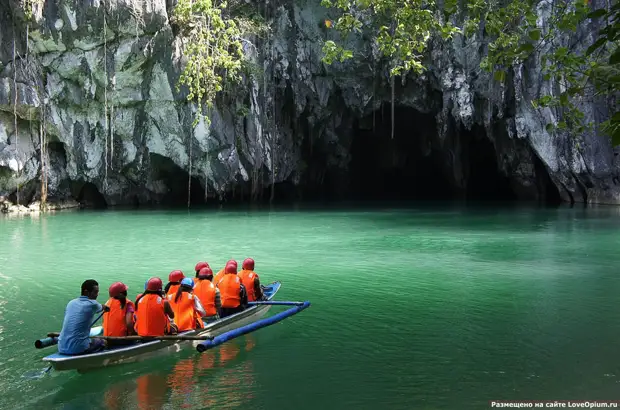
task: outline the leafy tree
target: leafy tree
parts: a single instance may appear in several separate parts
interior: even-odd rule
[[[579,101],[601,95],[616,95],[620,82],[620,54],[618,46],[620,35],[619,3],[608,9],[593,10],[588,0],[555,0],[549,4],[549,16],[544,24],[538,21],[537,8],[542,5],[540,0],[518,0],[503,2],[492,0],[468,0],[462,3],[461,11],[456,0],[446,0],[441,9],[433,1],[413,0],[323,0],[322,4],[342,14],[334,23],[329,19],[326,26],[334,28],[346,37],[353,32],[369,31],[383,54],[392,61],[391,76],[402,75],[411,70],[418,73],[423,71],[422,57],[430,38],[438,33],[445,40],[458,33],[468,36],[481,31],[488,41],[488,53],[481,63],[481,68],[492,73],[495,80],[503,82],[509,69],[529,59],[537,59],[543,68],[544,78],[557,85],[560,91],[542,96],[533,102],[535,107],[556,107],[562,116],[559,123],[546,126],[548,131],[570,131],[574,134],[580,134],[595,124],[584,123],[585,114],[579,109]],[[590,22],[595,22],[603,25],[593,45],[584,52],[567,45],[565,39],[576,33],[577,28]],[[331,64],[336,60],[342,62],[353,57],[353,53],[332,41],[326,41],[323,48],[325,64]],[[620,144],[620,114],[616,109],[610,120],[604,123],[602,128],[611,138],[614,145]],[[458,27],[450,22],[457,20],[458,11],[467,16]]]
[[[174,12],[175,23],[182,29],[186,42],[184,50],[184,54],[188,61],[184,68],[177,87],[184,85],[188,87],[187,101],[197,104],[198,108],[194,124],[195,126],[203,116],[203,107],[211,108],[218,92],[222,91],[224,81],[237,82],[241,80],[243,53],[241,38],[241,31],[236,21],[227,14],[227,1],[197,0],[179,0]]]

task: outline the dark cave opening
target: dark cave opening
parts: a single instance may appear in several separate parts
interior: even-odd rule
[[[466,130],[462,131],[461,138],[463,145],[463,155],[466,155],[467,182],[465,194],[467,200],[476,201],[492,201],[511,202],[519,199],[512,188],[511,180],[500,171],[497,161],[496,150],[493,144],[487,137],[483,128],[475,124],[471,131]]]
[[[74,184],[74,191],[77,191],[77,195],[75,195],[75,199],[80,203],[82,207],[87,208],[99,209],[103,209],[107,208],[107,203],[104,197],[93,183],[89,182],[83,183],[84,182]]]
[[[394,107],[394,133],[392,137],[391,107],[388,105],[374,113],[359,120],[355,126],[351,150],[351,161],[349,167],[349,197],[356,200],[445,200],[453,198],[454,188],[442,165],[441,153],[430,148],[430,142],[437,129],[434,116],[422,113],[407,107]]]
[[[153,181],[162,181],[169,190],[162,198],[160,204],[168,206],[178,206],[187,204],[189,173],[178,166],[169,158],[153,153],[149,153],[152,173],[151,177]],[[205,203],[205,190],[203,185],[197,177],[192,176],[191,180],[190,197],[190,205],[200,205]]]
[[[356,200],[425,201],[464,200],[474,202],[512,202],[519,199],[512,188],[511,180],[501,172],[498,166],[495,148],[482,127],[474,126],[471,131],[460,131],[460,135],[447,135],[446,147],[456,146],[459,150],[437,147],[437,126],[434,115],[422,113],[412,108],[396,106],[394,112],[394,132],[392,136],[391,106],[387,105],[374,113],[359,120],[354,130],[351,152],[349,197]],[[462,181],[455,180],[460,174],[453,169],[453,163],[462,164]],[[462,155],[453,161],[452,155]],[[449,124],[451,130],[454,124]]]
[[[50,158],[50,162],[58,162],[59,168],[66,168],[67,160],[67,156],[65,146],[65,144],[59,141],[51,141],[47,143],[47,151]]]

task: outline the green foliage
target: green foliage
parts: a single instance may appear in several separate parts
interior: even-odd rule
[[[35,18],[34,14],[36,9],[42,9],[45,0],[23,0],[21,5],[24,12],[25,17],[27,22],[34,22]]]
[[[197,115],[194,121],[194,127],[203,116],[203,107],[211,108],[217,94],[222,91],[224,82],[238,83],[241,79],[242,63],[244,57],[241,40],[241,30],[235,19],[226,14],[227,10],[227,3],[208,0],[179,0],[174,11],[175,22],[182,28],[186,43],[184,49],[184,55],[187,59],[187,63],[181,75],[177,89],[182,85],[188,86],[187,100],[198,105]],[[209,125],[209,118],[205,119]]]
[[[364,31],[370,33],[383,55],[391,61],[391,75],[399,75],[411,70],[418,72],[423,70],[422,60],[429,38],[439,35],[447,40],[457,32],[467,36],[482,34],[488,41],[488,50],[480,65],[483,70],[491,73],[495,81],[504,83],[507,74],[512,68],[527,61],[536,60],[543,71],[543,78],[553,84],[552,91],[531,103],[538,109],[553,107],[562,115],[557,126],[549,125],[547,131],[569,131],[576,136],[594,125],[584,121],[585,115],[578,108],[579,102],[601,95],[617,95],[620,85],[620,2],[608,9],[593,10],[588,0],[558,0],[547,4],[549,17],[541,27],[536,11],[542,0],[513,0],[509,1],[485,0],[445,0],[441,9],[431,0],[322,0],[321,4],[340,14],[338,20],[326,20],[326,26],[335,28],[344,38],[351,33]],[[565,46],[561,39],[574,34],[579,26],[588,21],[602,22],[604,27],[591,47],[585,53]],[[342,62],[353,57],[353,53],[334,41],[330,40],[323,43],[324,63]],[[614,145],[620,144],[620,115],[617,111],[609,121],[603,124],[603,129],[611,138]],[[447,22],[455,19],[459,12],[467,16],[460,29]]]
[[[470,8],[469,27],[484,25],[485,34],[490,38],[488,53],[480,68],[493,73],[496,80],[503,81],[504,73],[511,67],[531,59],[537,60],[543,71],[543,78],[556,86],[551,94],[542,96],[533,102],[535,108],[555,107],[561,116],[557,126],[547,125],[547,131],[569,131],[574,135],[578,135],[591,128],[594,124],[584,122],[585,115],[578,107],[578,102],[602,94],[612,95],[618,92],[620,80],[618,63],[620,59],[614,60],[613,56],[618,50],[617,42],[620,31],[618,16],[618,4],[609,10],[602,9],[592,10],[587,0],[555,1],[543,31],[538,25],[536,10],[539,2],[535,0],[515,0],[504,6],[484,0],[474,0],[475,7]],[[594,44],[585,53],[567,47],[558,40],[575,33],[578,27],[589,19],[602,22],[611,21],[600,33]],[[620,142],[617,112],[602,128],[611,138],[614,145]],[[473,34],[474,30],[466,33]]]
[[[341,16],[333,23],[331,19],[325,23],[328,28],[334,28],[345,38],[352,33],[359,33],[363,30],[371,30],[379,50],[383,55],[391,60],[390,75],[401,75],[412,70],[419,73],[423,71],[422,58],[432,33],[438,32],[446,40],[459,30],[450,23],[441,23],[433,14],[436,6],[433,0],[322,0],[321,4],[340,12]],[[335,61],[343,62],[353,57],[353,52],[330,40],[325,42],[323,49],[324,57],[323,61],[327,64],[331,64]],[[456,0],[448,1],[450,7],[456,8]],[[372,24],[366,23],[367,18],[371,17]]]

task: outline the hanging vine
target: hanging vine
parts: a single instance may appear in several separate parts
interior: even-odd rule
[[[30,35],[31,25],[35,25],[37,21],[37,17],[42,11],[44,0],[24,0],[22,5],[26,26],[26,33],[25,74],[32,83],[40,102],[39,111],[40,116],[38,129],[39,137],[40,165],[40,187],[41,193],[40,208],[42,211],[46,209],[47,195],[47,172],[45,126],[45,100],[42,94],[41,88],[43,73],[30,63],[29,57],[30,43]],[[34,133],[33,126],[32,110],[29,110],[29,123],[31,137]],[[18,186],[18,198],[19,196],[19,184]]]
[[[104,129],[105,144],[104,163],[105,168],[104,181],[103,187],[104,195],[107,191],[108,183],[108,105],[107,96],[108,84],[107,61],[107,28],[106,7],[106,3],[104,0],[103,5],[103,27],[104,49],[104,57],[103,61],[104,75]]]
[[[15,38],[16,34],[15,30],[15,26],[13,23],[13,40],[12,47],[13,69],[13,110],[14,122],[15,144],[16,144],[15,151],[17,159],[17,172],[18,178],[16,196],[16,203],[19,204],[20,200],[20,168],[19,147],[19,135],[18,131],[17,110],[17,103],[18,103],[16,74],[17,70],[17,61],[16,42]]]
[[[233,18],[229,14],[226,1],[198,0],[179,0],[175,8],[172,20],[181,30],[185,40],[184,49],[184,55],[187,61],[177,85],[177,92],[183,86],[187,87],[187,101],[196,105],[196,112],[193,124],[195,128],[203,118],[207,130],[211,124],[209,115],[205,115],[213,106],[216,97],[226,82],[237,83],[241,81],[242,62],[244,57],[241,39],[241,30]],[[187,203],[189,209],[191,200],[192,150],[192,134],[189,138],[188,183],[188,194]],[[205,188],[205,197],[209,194]]]
[[[220,2],[208,0],[179,0],[174,12],[174,21],[183,31],[186,41],[184,49],[184,55],[187,59],[187,63],[184,68],[177,85],[177,91],[183,85],[188,88],[187,100],[197,105],[196,116],[192,125],[197,125],[201,118],[205,118],[206,124],[210,126],[210,119],[204,115],[204,108],[212,108],[216,96],[222,89],[225,82],[240,82],[243,54],[240,29],[234,19],[227,15],[227,1]]]

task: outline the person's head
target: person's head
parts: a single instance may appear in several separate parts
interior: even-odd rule
[[[212,280],[213,278],[213,272],[211,268],[207,267],[200,269],[198,276],[199,279],[203,279]]]
[[[180,283],[183,278],[185,278],[185,277],[182,271],[178,270],[173,270],[169,275],[169,282],[172,283]]]
[[[181,296],[182,292],[190,292],[192,291],[194,287],[194,283],[192,279],[188,278],[185,278],[181,280],[180,285],[175,296],[175,302],[179,302],[178,301]]]
[[[109,297],[121,300],[119,299],[125,299],[127,295],[127,292],[128,288],[124,283],[120,282],[117,282],[112,284],[109,288]]]
[[[90,299],[96,300],[98,296],[99,292],[99,288],[98,283],[96,280],[90,279],[85,281],[84,281],[81,286],[81,296],[86,296]]]
[[[225,273],[228,274],[237,274],[237,265],[235,264],[227,264],[225,269]]]
[[[238,267],[237,261],[235,260],[229,260],[228,262],[227,260],[226,266],[230,265],[228,264],[233,264],[235,267],[236,270]]]
[[[196,277],[199,277],[199,273],[201,269],[205,268],[209,268],[209,264],[206,262],[198,262],[195,266],[195,271]]]
[[[194,287],[194,283],[192,279],[188,278],[184,278],[180,283],[180,286],[186,290],[192,290]]]
[[[163,283],[161,279],[157,277],[152,277],[146,282],[145,287],[145,293],[161,293],[162,291]]]
[[[242,268],[245,270],[249,270],[253,271],[254,269],[255,263],[253,259],[251,258],[247,258],[243,261]]]
[[[135,309],[138,310],[139,304],[142,298],[149,294],[153,294],[162,296],[163,283],[161,279],[157,277],[153,277],[145,282],[145,290],[142,294],[137,297],[135,305]]]
[[[120,282],[116,282],[111,285],[109,289],[109,297],[119,300],[121,309],[124,309],[126,305],[127,292],[128,288],[124,283]]]

